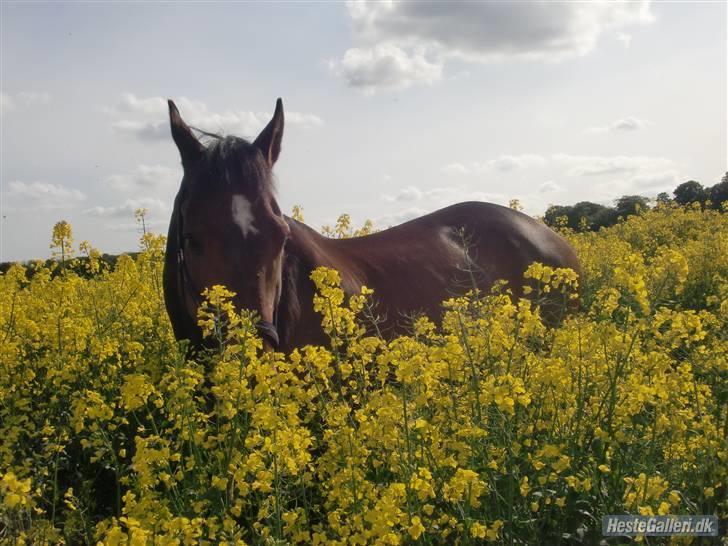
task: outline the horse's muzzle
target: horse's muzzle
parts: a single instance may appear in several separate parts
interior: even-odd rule
[[[276,326],[273,323],[262,321],[257,324],[257,327],[264,341],[268,343],[274,350],[278,348],[279,344],[279,337]]]

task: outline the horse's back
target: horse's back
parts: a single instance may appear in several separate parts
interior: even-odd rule
[[[451,205],[379,233],[384,238],[408,241],[419,238],[430,239],[444,236],[474,254],[469,257],[490,267],[511,264],[519,269],[536,261],[555,267],[568,267],[581,272],[577,256],[567,241],[544,224],[521,212],[500,205],[483,202],[470,201]]]
[[[422,309],[432,316],[439,314],[441,300],[475,287],[487,290],[498,280],[505,280],[516,298],[523,294],[524,272],[535,261],[554,267],[568,267],[580,272],[579,262],[571,246],[560,236],[539,221],[512,209],[484,202],[464,202],[447,207],[372,235],[335,242],[337,262],[333,264],[349,282],[352,292],[361,283],[373,288],[383,302],[401,311]]]
[[[568,267],[580,272],[578,259],[572,247],[566,240],[543,223],[525,214],[507,207],[483,202],[464,202],[436,211],[433,215],[457,229],[460,225],[465,235],[472,237],[471,244],[478,248],[500,249],[509,253],[511,257],[520,259],[527,266],[536,261],[555,267]]]

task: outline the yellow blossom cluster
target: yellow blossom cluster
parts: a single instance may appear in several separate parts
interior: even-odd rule
[[[164,308],[162,290],[163,238],[145,232],[142,252],[107,267],[87,244],[75,260],[64,225],[63,265],[14,265],[0,277],[0,544],[200,545],[205,544],[506,544],[597,543],[601,538],[600,516],[612,513],[726,515],[728,392],[728,214],[662,206],[597,233],[565,233],[583,260],[583,275],[534,263],[526,273],[531,298],[514,300],[503,285],[444,301],[441,325],[415,316],[405,336],[383,339],[369,313],[378,295],[365,288],[351,297],[343,293],[338,272],[320,268],[311,275],[318,291],[312,303],[331,342],[325,347],[305,346],[287,355],[264,350],[251,313],[234,309],[233,293],[218,285],[207,290],[197,318],[211,348],[194,356],[174,340]],[[549,295],[563,306],[558,324],[544,322],[539,296]],[[581,309],[573,311],[577,292]]]

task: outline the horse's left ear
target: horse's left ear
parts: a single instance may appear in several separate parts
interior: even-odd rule
[[[254,145],[258,147],[262,152],[271,168],[278,158],[281,148],[281,142],[283,134],[284,122],[284,118],[283,107],[281,98],[277,98],[276,107],[272,119],[255,140]]]
[[[183,121],[175,104],[172,100],[168,100],[171,133],[180,153],[182,159],[183,165],[188,165],[201,157],[204,150],[203,146],[195,136],[187,124]]]

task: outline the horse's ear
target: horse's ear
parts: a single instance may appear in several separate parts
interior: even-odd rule
[[[168,100],[170,123],[172,136],[178,148],[184,165],[199,159],[202,155],[204,147],[195,136],[187,124],[183,121],[177,108],[172,100]]]
[[[278,158],[281,148],[281,142],[283,134],[284,122],[284,118],[283,107],[281,98],[277,98],[276,107],[272,119],[255,140],[254,145],[258,147],[262,152],[268,163],[271,168]]]

